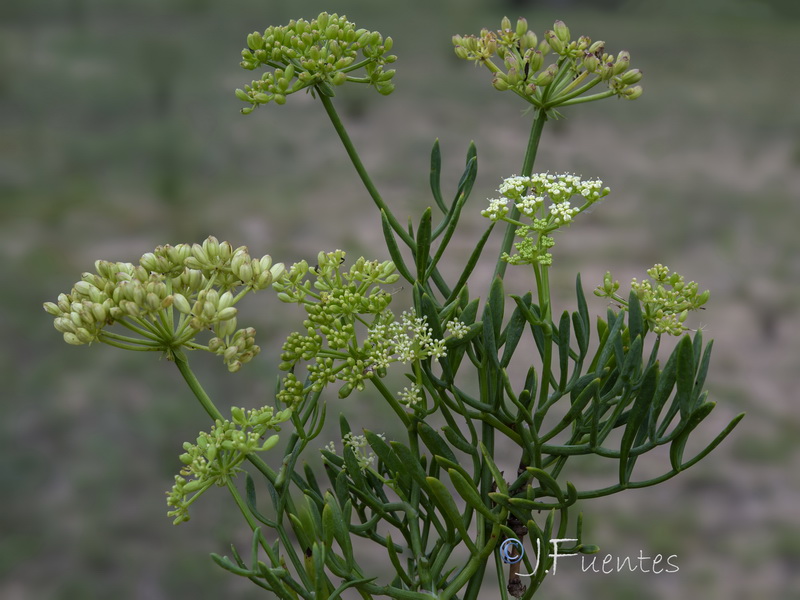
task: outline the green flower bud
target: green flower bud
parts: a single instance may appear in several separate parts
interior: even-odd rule
[[[199,490],[203,487],[204,483],[200,480],[195,479],[186,483],[183,487],[184,494],[188,494]]]
[[[383,46],[384,46],[384,51],[387,52],[391,51],[393,47],[393,39],[390,37],[386,37],[388,38],[385,38]]]
[[[91,307],[91,311],[94,318],[98,323],[103,323],[107,320],[108,316],[107,310],[103,304],[93,303]]]
[[[627,71],[620,76],[620,81],[625,85],[631,85],[637,83],[641,80],[643,75],[639,69],[634,69]]]
[[[46,302],[43,304],[44,310],[53,316],[60,316],[62,312],[56,304],[52,302]]]
[[[551,30],[545,31],[545,39],[549,47],[556,53],[561,54],[564,49],[564,45],[555,32]]]
[[[525,36],[528,31],[528,24],[525,18],[520,17],[516,24],[516,30],[515,32],[517,37],[522,38]],[[535,46],[535,40],[533,44]]]
[[[214,330],[217,335],[221,337],[226,337],[234,334],[236,330],[237,325],[237,321],[236,316],[219,322],[215,325]]]
[[[273,97],[274,101],[279,105],[283,105],[286,103],[286,99],[285,95],[281,94],[275,94]]]
[[[643,88],[640,86],[636,86],[625,89],[622,93],[622,96],[627,99],[631,100],[635,100],[641,96],[643,92]]]
[[[238,310],[234,307],[228,307],[223,309],[217,313],[217,319],[220,321],[227,321],[234,318],[237,314]]]
[[[534,80],[534,84],[538,86],[545,86],[549,85],[553,81],[558,69],[557,64],[551,64],[548,68],[537,76]]]
[[[83,345],[84,343],[75,334],[67,332],[63,334],[63,339],[64,337],[65,342],[71,345]]]
[[[234,406],[230,408],[233,422],[240,426],[244,426],[247,422],[243,408],[238,407]]]
[[[559,20],[554,23],[554,32],[558,39],[564,44],[568,44],[570,41],[570,32],[568,28],[563,21]]]
[[[600,59],[592,53],[586,53],[583,60],[583,65],[586,70],[591,73],[595,73],[600,64]]]
[[[497,73],[493,79],[492,83],[493,87],[499,91],[505,91],[509,89],[509,84],[506,76],[501,73]]]
[[[605,41],[596,41],[590,45],[587,51],[590,53],[597,55],[602,55],[604,51],[605,47]]]
[[[331,79],[331,84],[338,86],[344,84],[347,80],[347,75],[341,71],[337,71]]]
[[[275,446],[279,440],[279,436],[277,434],[273,434],[262,444],[261,449],[263,451],[269,450]]]
[[[625,51],[621,51],[618,55],[615,63],[613,69],[613,75],[618,75],[622,73],[627,70],[630,63],[630,56],[629,52]]]
[[[505,15],[501,21],[501,30],[504,31],[510,31],[511,29],[511,23],[510,19],[506,16]]]

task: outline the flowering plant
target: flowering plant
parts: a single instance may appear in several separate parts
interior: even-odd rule
[[[284,599],[339,598],[352,589],[365,599],[377,596],[407,600],[477,598],[485,580],[493,574],[502,597],[531,598],[556,560],[553,555],[539,556],[534,567],[521,550],[525,535],[545,549],[553,538],[574,542],[561,553],[594,553],[599,548],[583,541],[581,515],[575,515],[575,502],[660,483],[700,461],[742,420],[740,414],[695,457],[683,456],[687,439],[715,407],[703,389],[712,347],[685,324],[689,312],[703,306],[710,295],[660,264],[646,271],[653,282],[634,280],[627,295],[608,273],[594,293],[612,301],[606,313],[592,323],[579,274],[576,280],[577,311],[557,313],[551,301],[549,273],[557,233],[611,192],[601,181],[571,174],[533,173],[536,153],[545,123],[559,116],[559,108],[616,96],[631,100],[641,96],[641,72],[630,68],[629,53],[606,54],[604,42],[573,38],[560,20],[539,40],[524,20],[503,20],[499,30],[452,38],[457,56],[488,68],[496,90],[513,92],[536,109],[519,176],[507,177],[481,214],[490,221],[455,281],[447,281],[437,267],[456,231],[477,175],[477,150],[472,144],[453,201],[446,203],[440,186],[441,154],[437,141],[431,153],[431,189],[435,206],[424,211],[416,226],[402,227],[371,180],[333,105],[335,86],[363,82],[385,95],[392,92],[392,39],[354,26],[345,17],[323,13],[311,21],[301,20],[248,35],[241,66],[265,73],[235,94],[247,104],[242,113],[306,90],[321,102],[378,211],[390,260],[349,259],[344,251],[320,252],[314,267],[301,260],[288,267],[211,237],[200,244],[163,245],[143,255],[137,264],[101,261],[66,293],[44,306],[68,344],[104,343],[124,349],[160,352],[175,364],[214,424],[179,455],[182,467],[168,496],[169,514],[176,524],[189,520],[191,506],[212,484],[227,488],[253,533],[249,556],[211,554],[217,564]],[[238,302],[249,293],[268,289],[276,291],[276,300],[301,305],[305,319],[282,345],[273,404],[256,409],[232,408],[229,420],[221,414],[188,364],[187,351],[207,351],[221,356],[229,371],[236,372],[260,353],[253,328],[238,328]],[[381,397],[404,432],[403,439],[387,440],[385,433],[352,430],[353,410],[341,400],[356,393]],[[561,476],[566,464],[580,456],[598,456],[617,462],[616,477],[602,488],[578,487]],[[297,464],[323,430],[329,401],[340,411],[341,452],[333,441],[321,449],[328,485],[320,484],[313,468]],[[483,297],[472,297],[468,284],[497,223],[506,226],[490,287]],[[646,480],[634,476],[637,459],[659,446],[669,446],[670,469]],[[393,573],[384,581],[361,565],[355,541],[378,548]],[[536,289],[522,295],[504,293],[507,266],[532,274]],[[411,287],[414,302],[397,316],[391,309],[393,286],[402,279]],[[282,459],[273,462],[260,456],[276,447],[280,428],[291,427]],[[388,370],[403,370],[409,382],[401,391],[384,382]],[[681,337],[664,362],[660,357],[662,334]],[[247,460],[256,471],[245,473],[244,495],[234,481]],[[601,82],[607,90],[589,94]],[[526,369],[520,379],[512,365]]]

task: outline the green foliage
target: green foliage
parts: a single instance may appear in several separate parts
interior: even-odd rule
[[[502,597],[531,598],[556,560],[545,551],[524,583],[518,573],[504,573],[502,542],[530,538],[546,549],[554,538],[575,540],[564,552],[595,553],[598,546],[583,543],[582,516],[574,514],[576,502],[664,482],[706,457],[741,421],[740,414],[697,454],[685,457],[688,439],[714,408],[703,388],[712,350],[700,333],[685,334],[687,312],[702,307],[709,295],[659,264],[648,272],[656,284],[634,282],[626,300],[609,274],[597,293],[616,302],[603,317],[591,318],[579,274],[576,278],[576,310],[559,312],[552,307],[549,280],[554,232],[610,192],[599,180],[532,172],[542,131],[554,108],[618,95],[633,100],[641,94],[638,70],[628,70],[629,54],[606,55],[603,43],[583,37],[574,42],[560,20],[540,43],[522,18],[513,31],[505,18],[499,31],[454,38],[457,56],[482,63],[494,73],[496,89],[511,89],[536,107],[520,176],[507,177],[483,214],[491,220],[455,281],[448,282],[437,267],[454,237],[477,176],[477,149],[470,144],[455,196],[447,203],[441,189],[441,153],[437,140],[431,154],[430,182],[434,203],[404,228],[380,196],[334,108],[332,85],[358,80],[388,94],[392,71],[382,72],[392,40],[357,28],[343,17],[322,13],[315,21],[298,21],[249,36],[242,67],[275,69],[236,95],[255,106],[306,88],[321,102],[378,211],[391,262],[358,259],[348,266],[345,251],[320,252],[315,267],[302,260],[288,269],[211,238],[202,245],[163,246],[143,256],[139,266],[97,261],[97,274],[85,274],[70,293],[45,306],[69,344],[101,342],[129,349],[161,350],[174,362],[215,425],[180,455],[184,466],[168,499],[177,523],[188,519],[188,506],[213,483],[226,486],[253,533],[248,561],[232,546],[232,558],[212,554],[215,563],[282,598],[338,598],[351,588],[365,598],[383,596],[404,600],[477,598],[491,559]],[[272,285],[281,301],[301,305],[306,317],[282,347],[279,368],[286,373],[273,394],[285,409],[232,410],[232,420],[224,420],[190,368],[184,349],[221,353],[233,371],[255,356],[251,330],[235,331],[236,303],[245,293]],[[404,433],[399,440],[368,430],[354,431],[349,422],[359,415],[342,399],[359,394],[381,398],[391,409]],[[328,487],[323,489],[310,466],[297,467],[326,421],[329,384],[336,384],[342,452],[332,440],[321,450]],[[597,456],[616,462],[615,478],[603,487],[579,487],[561,477],[566,464],[579,456]],[[507,225],[490,286],[483,297],[472,297],[468,285],[495,225],[502,220]],[[365,571],[353,547],[357,537],[385,559],[395,575],[385,582]],[[660,446],[668,447],[669,468],[657,477],[637,477],[638,458]],[[256,453],[274,448],[278,437],[261,438],[286,421],[293,427],[281,459],[274,469]],[[507,294],[503,283],[507,265],[533,274],[535,289],[522,295]],[[232,480],[247,459],[258,472],[271,509],[265,510],[248,473],[243,498]],[[403,278],[409,285],[414,303],[397,318],[390,308],[393,285]],[[392,392],[383,377],[401,366],[411,386]],[[683,335],[664,361],[660,356],[662,333]],[[205,347],[193,341],[195,334],[210,327],[217,335]],[[609,84],[608,93],[583,95],[600,80]],[[134,330],[136,339],[109,332],[114,324]],[[555,62],[540,72],[545,54],[556,54]],[[362,66],[368,74],[361,80],[347,74]],[[511,459],[517,471],[508,477],[502,466]],[[506,65],[504,73],[491,60],[495,53]],[[527,367],[522,381],[511,365]],[[585,199],[577,208],[569,203],[574,195]]]

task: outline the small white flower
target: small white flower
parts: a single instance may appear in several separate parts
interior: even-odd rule
[[[550,214],[553,216],[553,222],[559,225],[569,223],[572,219],[573,215],[577,213],[579,209],[571,207],[569,201],[565,201],[560,203],[551,205],[549,209]]]
[[[457,319],[453,319],[445,324],[445,328],[450,332],[452,336],[458,339],[462,339],[469,329],[467,325]]]
[[[420,390],[421,392],[420,386],[416,384],[412,384],[410,388],[404,387],[402,391],[398,393],[398,399],[402,404],[413,407],[421,401]]]
[[[515,175],[506,179],[505,179],[498,189],[499,194],[515,199],[530,185],[530,178],[526,177],[520,177]]]
[[[508,198],[498,198],[496,199],[489,199],[489,204],[488,208],[481,211],[481,215],[495,222],[499,220],[509,212],[508,203]]]
[[[529,218],[533,218],[539,208],[542,204],[544,200],[544,196],[528,195],[517,202],[516,205],[520,212]]]

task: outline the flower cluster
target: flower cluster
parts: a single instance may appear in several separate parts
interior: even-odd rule
[[[368,450],[369,446],[365,435],[358,435],[348,432],[342,440],[344,446],[345,452],[352,451],[358,466],[362,471],[372,466],[375,459],[375,455],[372,451]],[[324,450],[332,454],[336,454],[336,448],[334,442],[332,441],[325,446]],[[385,439],[384,434],[376,434],[381,440]]]
[[[374,348],[373,357],[378,368],[387,368],[391,362],[409,363],[431,357],[437,359],[446,356],[445,340],[433,338],[433,329],[427,324],[427,317],[418,317],[413,312],[403,311],[400,321],[395,321],[388,323],[378,323],[368,331],[368,341]],[[465,328],[464,324],[458,321],[450,321],[445,326],[456,337],[463,336]]]
[[[95,273],[85,273],[68,294],[60,294],[56,302],[45,302],[44,309],[54,317],[54,327],[64,335],[65,342],[76,345],[87,344],[97,341],[127,349],[169,352],[181,346],[206,350],[222,355],[230,371],[235,371],[259,352],[252,328],[237,330],[237,310],[234,305],[248,292],[267,288],[285,272],[282,264],[273,264],[270,256],[251,258],[246,247],[235,248],[210,236],[201,244],[163,245],[143,255],[137,265],[124,262],[95,261]],[[215,335],[206,348],[191,341],[203,329],[211,329]],[[136,337],[119,335],[107,329],[116,323],[130,330]]]
[[[311,89],[328,96],[333,96],[332,86],[341,85],[348,81],[369,84],[382,94],[387,95],[393,91],[394,70],[384,70],[384,65],[395,62],[396,56],[389,54],[393,44],[391,37],[383,38],[380,33],[356,28],[346,17],[324,12],[310,21],[302,19],[290,21],[288,25],[268,28],[264,33],[254,32],[247,36],[248,48],[243,50],[241,66],[251,71],[263,65],[272,69],[246,87],[236,90],[237,97],[251,105],[241,110],[248,115],[256,106],[273,101],[278,104],[284,104],[288,95],[304,89]],[[361,68],[365,70],[365,76],[355,77],[350,74]]]
[[[185,452],[179,457],[184,466],[175,477],[175,484],[167,494],[167,505],[175,508],[167,513],[174,518],[174,525],[189,520],[189,507],[212,485],[224,486],[240,469],[239,464],[251,453],[269,450],[278,442],[278,434],[263,440],[265,433],[269,430],[280,431],[279,424],[288,420],[292,414],[290,409],[276,412],[269,405],[259,409],[246,411],[238,407],[231,408],[232,420],[218,420],[208,433],[200,432],[195,445],[185,441],[183,447]]]
[[[611,192],[600,180],[584,180],[573,174],[559,174],[541,173],[527,177],[513,176],[504,180],[498,189],[501,198],[489,199],[489,205],[480,214],[494,222],[502,220],[517,225],[516,235],[522,239],[514,244],[518,253],[514,255],[503,254],[503,259],[512,264],[530,264],[537,263],[547,265],[552,264],[552,255],[547,251],[555,244],[551,234],[560,227],[569,225],[575,216]],[[515,215],[508,216],[511,210],[511,201],[519,214],[531,220],[531,226],[516,220]],[[571,199],[575,196],[581,196],[584,200],[581,206],[572,206]],[[550,201],[545,212],[546,199]]]
[[[512,29],[512,22],[505,16],[498,31],[482,30],[479,36],[465,36],[457,35],[453,37],[456,55],[462,59],[474,61],[487,67],[494,75],[493,86],[500,91],[511,90],[535,106],[545,109],[599,99],[615,95],[629,99],[638,98],[642,93],[642,87],[635,84],[643,78],[639,69],[630,69],[630,54],[624,50],[615,56],[605,53],[605,43],[601,41],[592,42],[586,35],[572,41],[568,27],[561,21],[556,21],[552,30],[546,31],[541,42],[534,32],[530,31],[525,18],[520,18]],[[583,95],[600,82],[605,82],[609,88],[607,92],[590,96]],[[551,52],[555,53],[557,60],[543,69],[545,57]],[[492,59],[496,56],[503,63],[504,70]]]
[[[689,328],[684,325],[689,311],[700,309],[709,299],[710,294],[708,290],[698,294],[698,285],[694,282],[685,282],[684,277],[661,264],[656,264],[646,272],[652,281],[646,279],[640,282],[634,278],[631,283],[631,288],[641,303],[644,320],[652,331],[659,335],[665,333],[676,336],[680,335]],[[598,286],[593,293],[600,297],[609,297],[627,308],[627,301],[616,293],[620,286],[619,282],[612,280],[611,273],[607,272],[602,286]]]
[[[360,257],[348,270],[344,270],[345,252],[338,250],[330,253],[321,252],[313,268],[305,260],[291,266],[283,278],[273,284],[281,301],[302,304],[307,314],[303,324],[305,331],[291,333],[282,347],[280,369],[289,372],[283,379],[278,398],[292,407],[303,400],[308,392],[320,392],[326,385],[341,382],[339,397],[347,397],[354,389],[363,390],[367,380],[384,374],[392,362],[408,363],[432,357],[439,358],[445,355],[445,340],[435,338],[425,318],[404,311],[398,322],[389,307],[393,295],[382,288],[398,281],[399,277],[392,262],[369,261]],[[455,320],[445,324],[452,336],[460,338],[468,331],[464,324]],[[308,387],[295,376],[295,369],[300,362],[308,363]]]
[[[345,397],[354,389],[363,389],[365,381],[375,375],[375,361],[370,358],[371,348],[366,344],[359,344],[356,329],[358,324],[368,327],[382,320],[391,318],[391,312],[387,310],[393,296],[382,288],[399,280],[392,261],[369,261],[361,257],[347,270],[343,270],[346,252],[339,250],[329,253],[319,252],[317,265],[310,267],[306,261],[295,263],[281,280],[273,284],[279,299],[285,302],[302,304],[307,314],[303,324],[305,332],[295,332],[289,335],[282,348],[280,369],[289,372],[283,381],[278,396],[285,403],[295,405],[304,399],[307,392],[319,392],[329,383],[343,382],[338,395]],[[308,363],[309,389],[305,388],[294,374],[295,367],[302,361]]]

